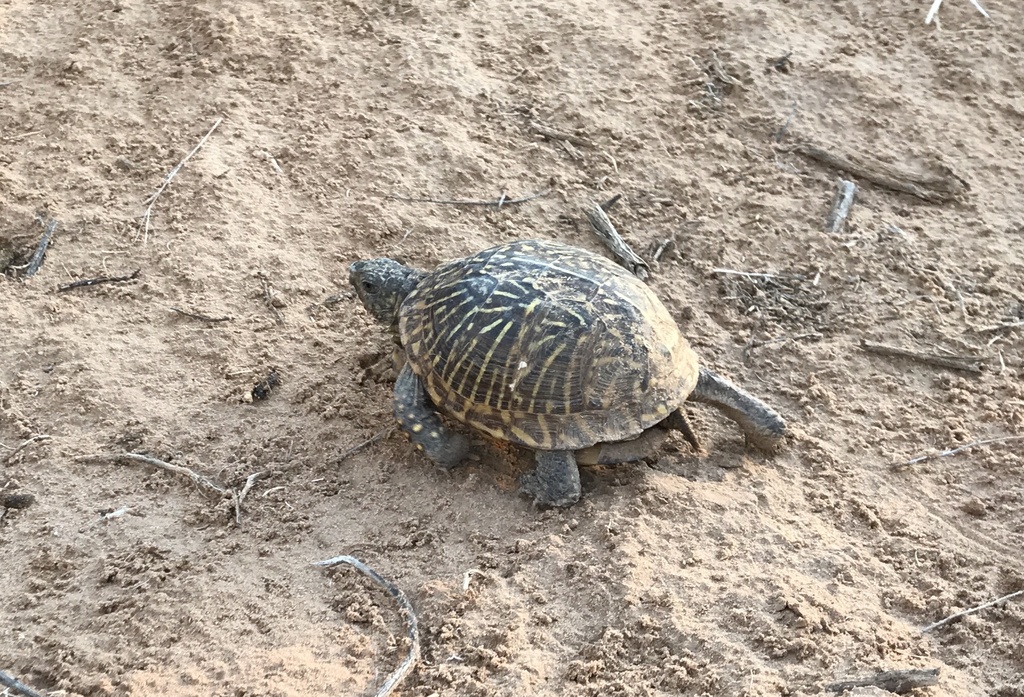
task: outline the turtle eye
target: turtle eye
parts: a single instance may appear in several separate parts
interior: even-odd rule
[[[367,280],[361,280],[361,286],[362,290],[367,293],[372,293],[376,291],[377,287],[375,284]]]

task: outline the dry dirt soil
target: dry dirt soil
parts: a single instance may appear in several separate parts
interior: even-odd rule
[[[408,651],[405,625],[390,596],[350,567],[326,571],[310,563],[342,553],[359,556],[407,593],[420,619],[423,659],[398,690],[401,695],[818,695],[835,681],[901,668],[941,668],[932,696],[1024,696],[1024,597],[1008,601],[926,634],[923,625],[1024,588],[1024,440],[1024,386],[1024,6],[1015,0],[983,0],[991,20],[963,0],[946,0],[937,25],[924,26],[928,2],[765,0],[350,0],[334,2],[211,0],[1,0],[0,10],[0,342],[0,496],[25,508],[7,508],[0,524],[0,667],[47,695],[370,696]],[[567,511],[538,511],[514,492],[525,456],[482,442],[479,461],[444,474],[422,458],[398,432],[347,453],[391,424],[390,383],[367,368],[387,352],[388,336],[367,317],[347,285],[348,262],[388,254],[427,268],[499,242],[537,236],[604,251],[580,216],[583,204],[619,194],[611,215],[627,240],[647,259],[668,239],[650,280],[706,362],[776,406],[793,424],[794,438],[774,457],[747,450],[738,431],[714,411],[692,407],[704,452],[673,439],[652,462],[584,471],[584,501]],[[970,188],[930,201],[885,188],[801,154],[800,143],[917,172],[956,173]],[[172,472],[100,456],[136,452],[196,470],[237,495],[250,475],[260,473],[241,506]],[[841,175],[860,184],[846,228],[827,234],[823,225]],[[26,279],[23,268],[44,231],[38,219],[59,221],[41,271]],[[874,341],[952,360],[952,367],[864,351],[861,340]],[[153,203],[147,231],[142,218],[151,196],[215,123],[220,124]],[[397,199],[512,199],[547,191],[529,202],[473,206]],[[988,438],[1004,441],[902,466],[893,464]],[[139,271],[135,279],[58,291],[63,283]],[[274,369],[281,382],[255,401],[251,390]]]

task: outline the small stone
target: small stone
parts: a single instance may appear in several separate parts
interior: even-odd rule
[[[988,511],[986,504],[981,500],[977,498],[972,498],[963,504],[962,510],[969,515],[976,517],[983,517],[987,515]]]

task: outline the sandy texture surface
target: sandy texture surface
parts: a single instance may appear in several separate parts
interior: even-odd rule
[[[1024,444],[1007,441],[894,469],[891,463],[984,439],[1024,435],[1024,328],[990,328],[1024,321],[1024,40],[1024,7],[1011,0],[985,0],[991,22],[964,0],[945,0],[939,28],[922,24],[928,2],[434,0],[246,1],[3,0],[0,4],[0,260],[10,273],[0,283],[0,495],[34,494],[35,503],[0,520],[0,667],[50,695],[306,696],[371,694],[407,651],[404,625],[389,596],[349,568],[327,573],[309,563],[344,552],[359,556],[406,590],[422,621],[423,661],[400,690],[403,695],[819,695],[830,682],[894,668],[942,668],[934,696],[1024,696],[1024,602],[1012,601],[926,634],[922,625],[1024,587]],[[584,471],[584,501],[568,511],[536,511],[513,490],[524,460],[500,448],[480,447],[481,461],[446,474],[429,465],[396,433],[346,458],[344,452],[391,423],[390,384],[367,371],[388,346],[347,287],[348,262],[385,253],[425,267],[507,240],[536,236],[601,249],[581,218],[581,204],[618,194],[613,221],[644,257],[670,239],[651,281],[706,362],[777,406],[793,423],[797,438],[775,458],[748,451],[732,424],[700,406],[691,411],[707,451],[696,455],[673,439],[652,463]],[[791,149],[801,142],[919,172],[953,172],[970,186],[952,199],[931,202],[854,177],[861,186],[845,229],[822,232],[840,172]],[[261,473],[236,515],[232,500],[145,465],[81,460],[130,450],[192,468],[237,492],[250,474]],[[940,356],[969,356],[981,370],[953,369],[861,350],[864,339]],[[488,199],[551,190],[544,198],[497,208],[394,201],[387,196]],[[40,273],[13,279],[43,232],[35,215],[60,221]],[[220,117],[222,123],[154,203],[149,232],[139,229],[147,198]],[[138,279],[56,292],[63,283],[138,270]],[[275,368],[281,383],[254,403],[251,387]]]

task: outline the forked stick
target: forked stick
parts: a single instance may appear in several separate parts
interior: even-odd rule
[[[926,17],[925,22],[926,25],[930,24],[935,18],[942,4],[943,0],[934,0],[934,1]],[[989,19],[991,18],[987,11],[983,8],[978,0],[970,0],[971,4],[985,17]]]
[[[200,487],[204,487],[221,495],[232,493],[231,491],[211,479],[188,468],[136,453],[126,453],[121,454],[86,456],[78,458],[78,460],[98,462],[115,462],[124,460],[149,465],[170,472],[183,475],[187,477]]]
[[[315,566],[329,568],[343,563],[354,567],[388,592],[395,600],[406,617],[410,644],[409,652],[405,660],[388,678],[376,693],[375,697],[387,697],[405,678],[415,665],[420,655],[420,641],[417,616],[409,600],[399,588],[379,574],[373,569],[355,557],[344,555],[313,563]]]
[[[33,436],[14,448],[0,459],[0,464],[4,464],[8,462],[17,454],[35,442],[50,440],[51,436],[42,434]]]

